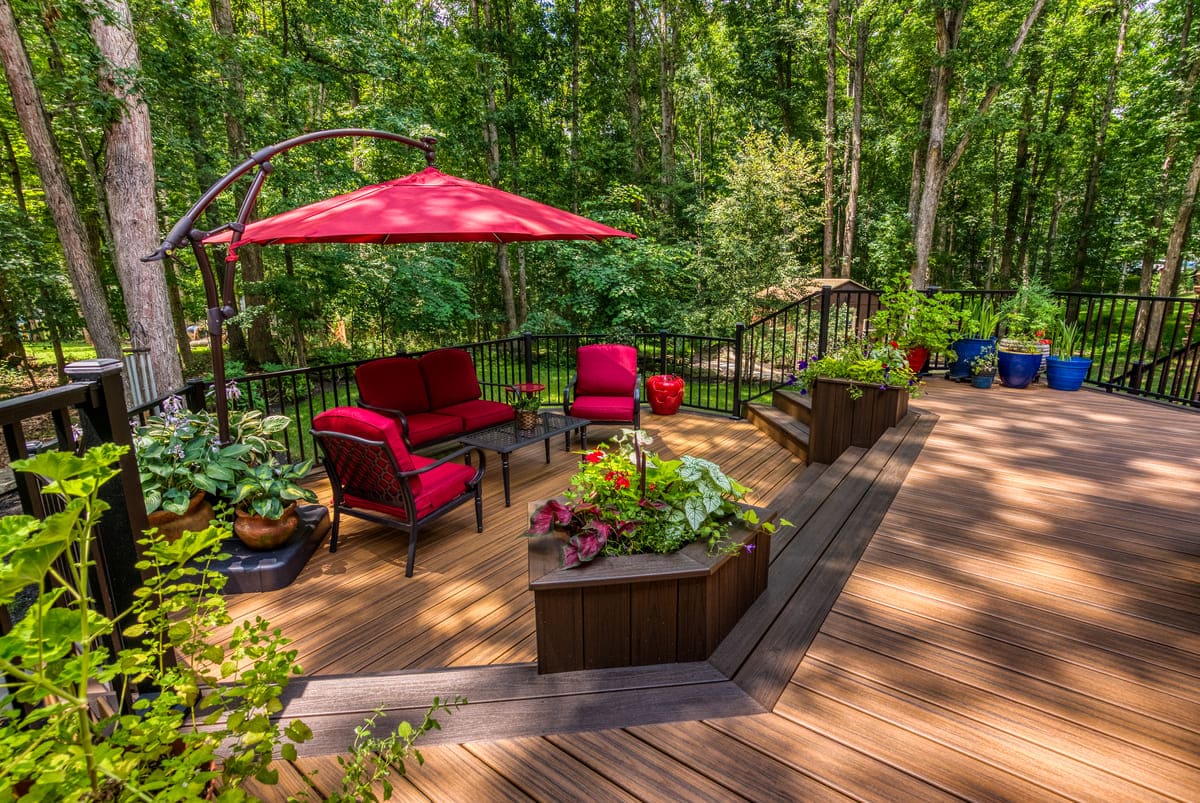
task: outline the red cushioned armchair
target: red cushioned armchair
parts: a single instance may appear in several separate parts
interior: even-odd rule
[[[578,348],[576,372],[564,391],[563,406],[565,414],[600,423],[629,423],[640,429],[640,396],[641,378],[637,370],[637,353],[634,347],[618,344],[593,344]],[[582,445],[586,449],[586,427],[580,429]]]
[[[474,498],[477,532],[482,532],[482,504],[481,483],[485,468],[485,454],[476,448],[463,448],[437,460],[410,453],[403,440],[398,422],[394,418],[362,408],[340,407],[323,412],[314,418],[312,433],[320,446],[333,493],[334,511],[330,545],[330,552],[336,552],[341,514],[350,515],[404,530],[410,535],[405,576],[412,577],[418,531],[425,525],[465,502]],[[473,454],[478,458],[478,465],[463,465],[452,461]]]

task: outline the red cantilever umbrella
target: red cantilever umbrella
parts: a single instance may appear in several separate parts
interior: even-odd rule
[[[443,173],[431,166],[416,174],[365,187],[247,224],[238,243],[279,244],[310,242],[371,243],[462,242],[490,242],[501,243],[544,240],[597,240],[613,237],[636,237],[629,233],[514,194]],[[229,242],[231,232],[225,231],[205,239],[204,243]]]

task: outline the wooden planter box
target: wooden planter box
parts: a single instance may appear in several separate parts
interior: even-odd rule
[[[676,553],[601,557],[580,568],[560,569],[560,540],[551,534],[529,541],[529,586],[534,592],[539,673],[705,660],[766,587],[771,535],[737,526],[728,535],[742,544],[754,544],[754,551],[710,556],[704,543],[693,543]],[[760,520],[770,515],[760,510]]]
[[[898,424],[908,413],[909,395],[904,389],[892,388],[881,389],[876,385],[861,384],[842,379],[817,379],[811,390],[812,424],[810,430],[809,461],[830,464],[850,446],[871,447],[887,429]],[[864,393],[857,399],[851,399],[848,389],[854,385],[860,387]]]

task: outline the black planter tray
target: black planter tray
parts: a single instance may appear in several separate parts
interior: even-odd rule
[[[327,508],[321,505],[298,505],[299,526],[288,542],[272,550],[253,550],[247,547],[235,536],[228,539],[222,544],[222,551],[230,554],[229,558],[211,563],[211,567],[228,577],[223,593],[232,594],[278,590],[292,583],[324,539],[330,528]]]

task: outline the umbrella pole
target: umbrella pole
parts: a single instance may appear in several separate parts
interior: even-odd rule
[[[227,444],[230,440],[225,368],[223,352],[223,325],[228,307],[222,306],[219,292],[207,253],[202,243],[204,232],[194,231],[188,235],[202,278],[208,304],[207,315],[213,371],[214,395],[218,425],[218,439],[220,444]]]

